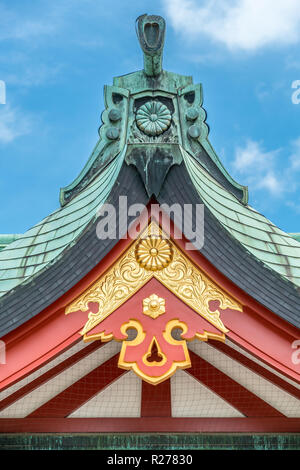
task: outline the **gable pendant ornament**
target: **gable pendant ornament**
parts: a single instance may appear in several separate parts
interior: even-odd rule
[[[112,267],[80,296],[67,307],[65,313],[84,312],[88,313],[88,319],[81,332],[84,342],[99,340],[105,342],[113,340],[123,342],[117,366],[121,368],[134,371],[140,378],[154,385],[158,384],[172,376],[178,368],[184,369],[191,366],[187,345],[187,341],[212,339],[224,341],[227,330],[221,318],[221,314],[228,309],[242,311],[241,305],[224,292],[199,269],[189,259],[175,244],[172,240],[168,239],[157,224],[152,222],[142,234],[115,263]],[[134,338],[130,339],[129,331],[136,333]]]

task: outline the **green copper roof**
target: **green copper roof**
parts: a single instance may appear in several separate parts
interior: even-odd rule
[[[290,233],[289,235],[296,240],[300,242],[300,233]]]
[[[0,253],[0,296],[27,280],[56,260],[65,249],[76,241],[89,222],[96,218],[97,210],[106,199],[118,174],[123,161],[122,155],[115,159],[79,194],[66,205],[51,214],[7,246]]]
[[[224,227],[227,231],[258,259],[267,266],[292,282],[300,287],[300,245],[299,241],[281,230],[277,227],[265,217],[250,206],[242,204],[239,200],[217,182],[193,157],[183,150],[184,160],[192,180],[196,189],[204,203]]]
[[[248,205],[248,190],[233,179],[223,166],[208,139],[209,128],[206,122],[206,113],[203,107],[203,93],[201,84],[193,84],[192,77],[180,75],[162,70],[162,51],[164,40],[164,22],[160,17],[143,15],[138,20],[138,34],[144,55],[144,70],[114,78],[113,86],[104,87],[105,109],[102,115],[102,125],[99,130],[100,138],[83,170],[74,181],[60,191],[60,208],[22,235],[0,236],[0,296],[29,280],[60,258],[64,252],[77,241],[89,223],[95,219],[97,208],[105,202],[113,187],[123,163],[134,166],[141,177],[149,197],[159,195],[171,167],[184,161],[196,190],[206,206],[230,234],[263,264],[298,286],[300,285],[300,236],[285,233]]]
[[[0,251],[6,247],[8,245],[16,240],[22,236],[19,234],[0,234]]]

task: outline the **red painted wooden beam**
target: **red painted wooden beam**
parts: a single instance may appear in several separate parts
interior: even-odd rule
[[[68,368],[74,365],[74,364],[106,344],[99,341],[95,341],[87,346],[86,347],[51,369],[38,377],[4,399],[0,401],[0,411],[7,407],[29,393],[37,388]]]
[[[6,343],[7,363],[0,368],[0,389],[2,390],[31,373],[52,359],[78,340],[79,332],[86,321],[86,315],[82,314],[65,315],[65,307],[102,275],[128,247],[132,240],[128,239],[119,241],[107,256],[79,282],[65,294],[43,311],[2,339]],[[295,339],[299,339],[299,330],[265,308],[236,286],[213,266],[202,254],[196,251],[190,251],[186,254],[218,285],[241,303],[244,308],[244,312],[229,312],[222,314],[222,319],[226,327],[230,330],[227,336],[233,341],[259,359],[293,380],[300,383],[300,366],[292,362],[292,344]],[[176,244],[184,250],[186,241],[185,237],[181,240],[176,240]]]
[[[300,433],[300,418],[157,418],[148,418],[59,418],[61,419],[50,418],[0,419],[0,433],[115,433],[147,433],[156,432],[179,433],[267,433],[275,434],[278,433]]]
[[[190,355],[193,366],[185,371],[198,380],[247,417],[283,417],[284,415],[238,383],[206,361],[191,351],[190,350]]]
[[[86,375],[59,394],[31,413],[27,418],[61,418],[66,417],[76,410],[115,380],[128,371],[118,368],[118,354],[113,357]]]
[[[142,384],[141,417],[171,417],[171,392],[170,379],[169,379],[155,386],[143,381]]]

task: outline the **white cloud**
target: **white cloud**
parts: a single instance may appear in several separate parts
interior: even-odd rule
[[[261,189],[265,189],[274,194],[275,194],[282,191],[283,190],[282,185],[280,181],[275,174],[271,171],[270,171],[260,179],[257,183],[257,188]]]
[[[63,69],[63,65],[59,64],[52,65],[48,64],[38,63],[31,63],[30,65],[25,62],[25,63],[20,64],[17,71],[10,73],[7,72],[2,74],[5,81],[9,86],[14,85],[22,86],[23,87],[38,86],[45,83],[53,83],[56,79]],[[22,66],[22,74],[18,73],[18,72]]]
[[[47,11],[48,15],[39,15],[35,18],[26,17],[26,12],[22,15],[17,14],[14,9],[10,9],[1,4],[0,5],[0,40],[10,40],[8,39],[21,40],[33,39],[36,37],[53,33],[57,27],[57,22],[52,19],[49,11]]]
[[[299,179],[297,173],[300,169],[300,138],[291,143],[292,152],[289,157],[285,159],[286,165],[283,169],[281,158],[283,153],[282,149],[278,149],[270,151],[265,151],[261,143],[251,140],[247,141],[244,147],[237,147],[234,160],[232,164],[234,173],[239,177],[243,176],[245,184],[249,186],[250,190],[266,190],[273,195],[280,195],[287,192],[293,192],[297,190],[299,185]]]
[[[292,209],[298,214],[300,214],[300,200],[296,201],[296,203],[293,199],[293,201],[288,201],[286,202],[286,206]]]
[[[264,171],[272,166],[275,159],[280,150],[278,150],[267,152],[264,151],[260,143],[249,139],[246,143],[245,147],[237,147],[236,152],[235,158],[233,164],[235,169],[241,173],[246,173],[250,170],[260,171]]]
[[[8,104],[0,106],[0,142],[5,144],[9,143],[13,141],[18,137],[27,134],[31,132],[32,125],[32,121],[31,117],[23,114],[19,109],[12,107]]]
[[[300,169],[300,136],[299,138],[295,140],[292,144],[293,148],[293,152],[290,158],[290,162],[291,170],[294,171],[299,171]]]
[[[299,57],[295,57],[291,55],[288,55],[286,58],[286,68],[289,69],[293,69],[300,70],[300,62]]]
[[[21,3],[18,7],[12,5],[6,6],[0,1],[0,41],[15,40],[26,41],[26,46],[35,48],[40,46],[43,38],[47,40],[54,39],[59,35],[64,35],[65,40],[71,44],[89,48],[102,46],[101,26],[101,22],[108,14],[113,16],[113,10],[104,7],[103,1],[95,0],[58,0],[54,1],[44,0],[40,0],[28,8]],[[97,19],[100,24],[98,34],[91,36],[91,26],[95,24]],[[82,34],[82,25],[88,26],[87,33]]]
[[[0,45],[1,49],[0,60],[1,77],[10,85],[35,86],[49,82],[54,82],[63,70],[71,67],[76,68],[76,61],[71,64],[67,63],[59,63],[59,54],[55,54],[57,48],[72,48],[73,51],[79,48],[92,49],[103,47],[102,31],[99,27],[99,22],[105,13],[99,2],[95,4],[95,0],[62,0],[50,2],[46,0],[39,0],[30,9],[23,5],[16,7],[12,5],[6,6],[0,1]],[[98,29],[91,35],[91,28]]]
[[[193,38],[198,35],[205,34],[213,40],[226,46],[230,49],[253,51],[262,47],[281,44],[286,45],[300,43],[300,7],[299,0],[204,0],[200,2],[193,0],[163,0],[165,8],[174,28],[186,36]]]

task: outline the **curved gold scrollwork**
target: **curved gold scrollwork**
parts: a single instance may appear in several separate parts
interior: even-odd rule
[[[153,222],[146,228],[147,232],[142,234],[110,269],[107,273],[99,279],[78,298],[66,308],[66,314],[77,311],[87,311],[89,302],[97,302],[99,306],[98,313],[89,313],[88,320],[81,333],[85,335],[133,295],[153,277],[154,277],[196,312],[225,334],[227,330],[222,321],[218,310],[212,311],[209,306],[210,300],[219,301],[219,309],[223,310],[227,308],[242,311],[242,306],[209,279],[209,277],[190,261],[184,253],[176,246],[172,240],[167,240],[167,245],[163,246],[164,250],[170,247],[171,258],[164,268],[155,271],[142,266],[137,258],[138,246],[141,246],[141,241],[151,237],[155,230],[166,238],[161,229]]]

